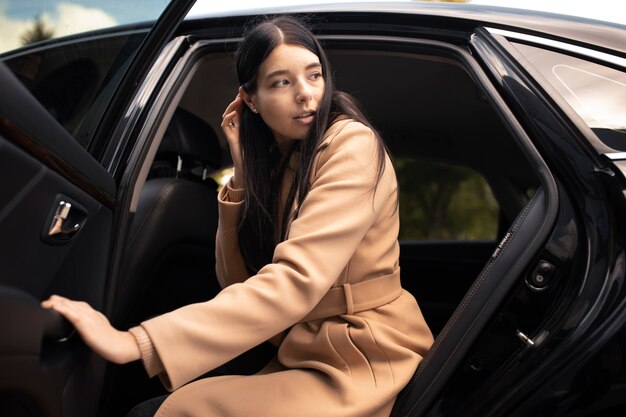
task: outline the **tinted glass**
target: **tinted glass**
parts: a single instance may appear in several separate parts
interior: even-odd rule
[[[615,69],[582,59],[556,52],[520,43],[514,43],[515,47],[533,64],[604,143],[611,147],[622,151],[626,150],[626,73]]]
[[[169,3],[164,0],[110,1],[80,0],[72,3],[51,0],[31,1],[10,0],[0,3],[0,58],[60,124],[84,147],[88,147],[104,111],[124,74],[152,25]]]
[[[396,157],[395,160],[400,192],[400,240],[495,240],[498,231],[499,215],[499,207],[487,182],[479,173],[467,167],[434,160],[401,158]]]

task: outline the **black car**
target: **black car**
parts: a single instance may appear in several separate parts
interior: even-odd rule
[[[392,151],[400,186],[402,286],[415,295],[437,341],[397,400],[391,416],[618,416],[626,412],[626,182],[626,26],[556,15],[458,4],[383,3],[309,6],[190,16],[184,19],[192,1],[173,1],[155,24],[140,23],[38,42],[0,55],[0,376],[0,416],[122,416],[137,402],[164,393],[158,382],[148,380],[139,363],[120,367],[107,364],[86,348],[60,316],[38,305],[53,292],[91,303],[121,329],[184,304],[210,299],[219,290],[214,271],[214,237],[216,229],[216,193],[230,167],[228,147],[219,126],[224,108],[237,93],[232,58],[247,24],[268,14],[293,13],[308,21],[329,53],[339,88],[356,96]],[[264,344],[212,373],[255,373],[274,352]]]

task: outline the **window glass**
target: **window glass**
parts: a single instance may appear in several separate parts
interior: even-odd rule
[[[495,240],[498,232],[499,216],[499,207],[485,178],[475,171],[464,166],[426,159],[408,158],[395,158],[400,194],[400,240]]]
[[[604,143],[613,148],[626,151],[626,73],[615,69],[560,53],[520,43],[512,43],[533,64]]]
[[[30,1],[14,0],[0,1],[0,58],[60,124],[84,147],[88,147],[94,132],[111,97],[150,28],[168,4],[166,0],[103,1],[81,0],[70,2],[51,0]]]
[[[1,0],[0,5],[0,54],[47,40],[60,38],[101,29],[119,27],[140,22],[151,22],[157,19],[168,4],[170,0],[134,0],[130,1],[114,0],[74,0],[70,1],[58,0]]]

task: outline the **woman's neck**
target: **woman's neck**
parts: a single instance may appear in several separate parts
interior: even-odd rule
[[[297,140],[286,140],[282,141],[278,141],[276,142],[276,146],[282,155],[285,155],[289,153],[289,152],[295,144]]]

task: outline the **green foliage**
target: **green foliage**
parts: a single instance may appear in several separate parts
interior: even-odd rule
[[[37,16],[33,22],[33,26],[29,29],[24,32],[20,37],[22,45],[26,45],[31,44],[52,38],[54,35],[54,30],[46,28],[41,16]]]
[[[396,165],[400,191],[400,216],[401,222],[400,239],[437,240],[467,240],[494,239],[497,233],[499,208],[487,182],[482,176],[467,167],[427,160],[397,159]]]

